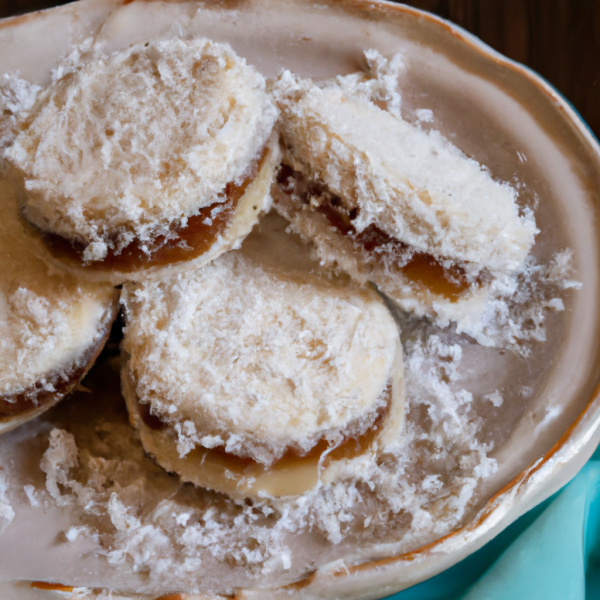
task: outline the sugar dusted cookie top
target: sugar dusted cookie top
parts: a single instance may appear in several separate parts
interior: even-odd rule
[[[309,450],[325,437],[335,443],[341,432],[359,435],[372,425],[379,409],[384,409],[393,366],[399,344],[397,326],[376,292],[352,283],[348,278],[338,278],[292,266],[283,267],[268,254],[263,261],[245,248],[231,252],[199,270],[161,281],[124,285],[123,294],[127,323],[123,348],[130,356],[127,368],[141,402],[150,404],[151,412],[177,431],[181,456],[197,446],[212,447],[221,446],[229,453],[250,458],[267,465],[281,457],[290,448],[301,453]]]
[[[7,155],[23,181],[21,204],[25,215],[35,226],[86,246],[84,261],[103,260],[108,248],[118,249],[135,240],[148,245],[159,235],[168,236],[201,208],[223,200],[224,187],[231,182],[241,184],[252,162],[259,159],[276,119],[276,110],[266,94],[264,78],[227,46],[204,39],[172,39],[142,43],[107,57],[82,64],[79,69],[66,74],[41,94]]]
[[[426,132],[402,119],[398,111],[393,114],[372,103],[362,89],[353,92],[351,77],[318,84],[285,71],[274,85],[273,93],[282,112],[282,131],[287,153],[287,162],[311,181],[317,181],[343,200],[348,211],[355,209],[356,215],[352,223],[359,233],[372,225],[417,251],[446,259],[475,263],[492,271],[509,272],[519,268],[532,247],[536,228],[532,213],[520,214],[516,201],[516,191],[508,185],[495,181],[485,169],[435,132]]]

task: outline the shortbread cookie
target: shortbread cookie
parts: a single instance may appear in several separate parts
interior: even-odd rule
[[[81,282],[61,270],[53,270],[37,257],[36,245],[40,243],[38,239],[27,234],[18,215],[15,191],[3,179],[0,183],[0,252],[2,257],[0,283],[0,433],[7,431],[45,411],[77,386],[103,347],[118,309],[118,291],[107,284]]]
[[[42,232],[53,259],[91,279],[120,283],[198,267],[238,243],[250,230],[262,209],[269,205],[269,186],[278,157],[272,133],[277,113],[266,92],[264,78],[227,46],[204,39],[172,39],[140,43],[104,58],[84,60],[78,70],[68,72],[42,92],[6,156],[15,168],[14,177],[21,189],[20,203],[23,216]]]
[[[402,352],[396,324],[376,292],[353,283],[347,276],[339,277],[323,273],[314,262],[297,259],[305,251],[294,237],[284,234],[285,222],[273,215],[247,240],[240,251],[231,252],[199,270],[165,280],[124,285],[123,296],[127,323],[123,345],[127,360],[121,376],[132,422],[140,431],[144,447],[163,467],[198,485],[241,497],[265,494],[276,497],[298,494],[336,476],[336,464],[368,452],[381,452],[399,436],[403,421],[404,391]]]
[[[515,190],[508,185],[495,181],[481,165],[466,156],[435,132],[426,132],[381,108],[364,95],[355,94],[344,79],[317,84],[284,72],[274,86],[274,93],[282,113],[282,135],[285,154],[275,201],[277,210],[291,221],[293,230],[314,242],[318,258],[327,265],[335,265],[361,282],[371,281],[409,312],[436,318],[442,325],[455,320],[464,331],[471,329],[473,315],[481,313],[490,281],[495,277],[513,274],[521,268],[533,245],[536,228],[532,212],[518,210]]]

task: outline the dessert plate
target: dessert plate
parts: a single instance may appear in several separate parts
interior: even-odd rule
[[[239,598],[380,598],[431,577],[472,553],[530,508],[555,492],[575,475],[600,441],[599,263],[600,147],[570,105],[537,75],[499,55],[463,30],[425,13],[395,3],[355,0],[312,2],[289,0],[166,2],[85,0],[62,7],[0,22],[0,74],[13,73],[41,86],[49,84],[52,70],[80,43],[97,52],[109,52],[155,36],[202,35],[230,45],[268,77],[284,68],[317,80],[360,70],[365,49],[374,48],[387,57],[401,51],[405,65],[399,79],[403,118],[441,133],[466,154],[487,167],[495,179],[510,182],[519,189],[520,202],[533,208],[540,231],[533,252],[539,264],[549,265],[559,252],[570,249],[574,276],[581,286],[562,291],[559,302],[552,302],[546,312],[545,341],[531,344],[528,357],[509,350],[485,349],[464,339],[447,338],[448,347],[460,346],[459,382],[473,397],[472,407],[481,424],[476,434],[488,462],[473,467],[472,486],[463,472],[459,493],[469,495],[452,519],[442,509],[439,527],[418,525],[419,507],[414,507],[407,524],[395,540],[378,540],[374,528],[366,530],[359,545],[315,538],[312,532],[290,533],[293,552],[289,565],[258,575],[237,563],[213,569],[208,558],[177,585],[166,572],[116,562],[114,544],[98,557],[99,541],[77,533],[82,526],[73,504],[34,506],[44,495],[44,475],[38,468],[52,428],[73,429],[78,445],[94,434],[90,421],[102,407],[105,421],[126,428],[119,406],[118,382],[105,364],[91,376],[95,407],[82,395],[34,423],[0,438],[0,461],[7,479],[5,498],[16,514],[0,536],[0,589],[4,598],[45,598],[49,592],[28,587],[31,581],[59,582],[68,586],[111,589],[148,598],[195,588],[207,595],[229,594]],[[176,493],[178,482],[148,465],[147,478],[164,497]],[[455,493],[449,481],[426,508],[435,520],[435,507]],[[407,426],[418,419],[417,412],[407,412]],[[417,468],[410,476],[426,478]],[[402,323],[408,329],[428,326]]]

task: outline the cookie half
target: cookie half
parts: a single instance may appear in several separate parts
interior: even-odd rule
[[[77,386],[94,362],[109,335],[111,326],[118,311],[118,291],[109,285],[80,281],[63,271],[50,269],[38,256],[40,240],[25,231],[17,209],[16,194],[8,182],[0,179],[0,251],[2,258],[0,287],[0,433],[6,432],[47,410]]]

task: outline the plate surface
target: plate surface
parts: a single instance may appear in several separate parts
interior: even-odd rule
[[[600,371],[598,307],[600,296],[598,241],[598,216],[600,209],[600,148],[568,104],[535,74],[505,59],[455,26],[401,5],[350,0],[315,3],[296,0],[270,0],[170,3],[137,1],[129,4],[108,0],[86,0],[63,7],[4,21],[0,25],[0,74],[18,71],[20,76],[40,85],[48,85],[52,70],[71,47],[92,35],[98,51],[109,52],[158,35],[203,35],[229,44],[268,77],[286,68],[315,80],[353,72],[362,66],[364,49],[375,48],[387,56],[402,51],[407,66],[400,78],[403,117],[415,122],[417,109],[430,109],[435,119],[427,126],[438,130],[468,155],[485,164],[495,178],[519,184],[521,200],[534,208],[540,232],[533,253],[540,262],[548,262],[557,251],[570,247],[581,290],[564,294],[566,311],[547,317],[547,342],[539,345],[528,359],[464,344],[462,384],[477,397],[499,388],[505,400],[501,410],[494,412],[484,403],[477,409],[485,422],[483,435],[496,446],[490,455],[498,462],[498,471],[478,484],[471,506],[457,525],[438,539],[427,536],[383,548],[367,548],[363,554],[341,546],[338,554],[323,551],[321,561],[309,570],[298,567],[260,586],[273,589],[250,592],[244,578],[227,582],[227,589],[236,588],[238,597],[324,597],[377,598],[407,587],[443,570],[473,552],[511,522],[565,484],[587,460],[600,439],[600,399],[596,390]],[[149,587],[143,575],[114,570],[88,553],[94,545],[59,543],[60,532],[71,526],[69,507],[49,508],[42,515],[32,507],[21,490],[8,491],[17,516],[0,537],[0,581],[41,579],[94,587],[102,586],[130,590],[145,586],[150,595],[172,590]],[[43,488],[43,475],[37,467],[52,426],[70,421],[68,409],[0,439],[0,464],[15,463],[28,469],[19,484]],[[12,586],[2,597],[26,598],[39,593]],[[290,588],[276,587],[298,579],[303,582]],[[523,398],[523,385],[532,388],[532,394]],[[36,538],[35,549],[23,541]]]

